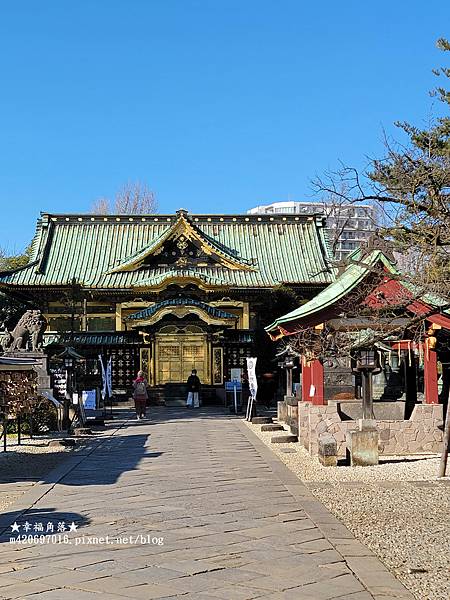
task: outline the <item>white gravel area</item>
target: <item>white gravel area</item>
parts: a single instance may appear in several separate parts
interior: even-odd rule
[[[348,527],[358,539],[373,551],[381,560],[404,584],[418,600],[449,600],[450,553],[450,479],[438,480],[436,476],[440,459],[435,455],[423,455],[411,457],[382,457],[379,465],[371,467],[324,467],[298,443],[282,444],[270,444],[273,432],[260,432],[260,426],[245,422],[248,426],[309,488],[314,495],[338,518]]]
[[[62,460],[68,452],[73,451],[72,447],[52,447],[48,446],[50,440],[59,439],[65,435],[56,433],[46,436],[40,436],[33,439],[23,438],[20,447],[15,436],[8,436],[6,452],[0,451],[0,512],[4,511],[31,487],[40,480]]]

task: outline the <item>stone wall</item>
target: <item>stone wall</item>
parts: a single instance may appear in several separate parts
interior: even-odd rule
[[[437,427],[442,426],[443,416],[443,405],[437,405],[417,404],[409,420],[375,420],[380,434],[379,453],[386,455],[407,455],[425,453],[436,453],[441,451],[443,435],[442,430]],[[324,406],[313,405],[308,402],[299,402],[299,440],[311,455],[317,456],[318,450],[318,438],[320,434],[329,433],[336,439],[339,457],[345,457],[346,451],[346,432],[357,428],[356,422],[352,420],[342,421],[338,411],[339,403],[330,401],[328,405]]]

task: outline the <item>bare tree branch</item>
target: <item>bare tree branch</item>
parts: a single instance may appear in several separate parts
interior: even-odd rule
[[[109,214],[142,215],[155,213],[157,209],[157,203],[154,192],[145,184],[138,181],[136,182],[129,182],[122,187],[117,193],[113,202],[106,198],[101,198],[94,202],[92,209],[93,214]]]

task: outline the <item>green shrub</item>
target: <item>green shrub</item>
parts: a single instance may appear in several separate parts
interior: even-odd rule
[[[30,406],[30,412],[23,412],[21,416],[21,432],[26,435],[30,435],[30,423],[31,425],[33,435],[44,434],[48,432],[57,430],[57,413],[56,409],[52,403],[44,397],[42,397]],[[17,433],[18,428],[16,419],[8,421],[7,432],[9,434]]]
[[[31,415],[32,428],[35,435],[57,430],[57,412],[55,407],[47,398],[41,398],[34,406]],[[29,419],[28,421],[28,428],[29,426]]]

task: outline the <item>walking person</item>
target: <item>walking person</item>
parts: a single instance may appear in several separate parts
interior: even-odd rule
[[[146,418],[146,406],[148,398],[148,390],[147,392],[148,383],[144,376],[144,372],[140,370],[137,374],[137,378],[133,382],[133,396],[135,404],[135,408],[138,420]]]
[[[187,407],[194,408],[199,408],[200,404],[199,398],[199,394],[201,383],[199,378],[197,375],[197,370],[193,369],[187,381],[188,394],[187,399]]]

